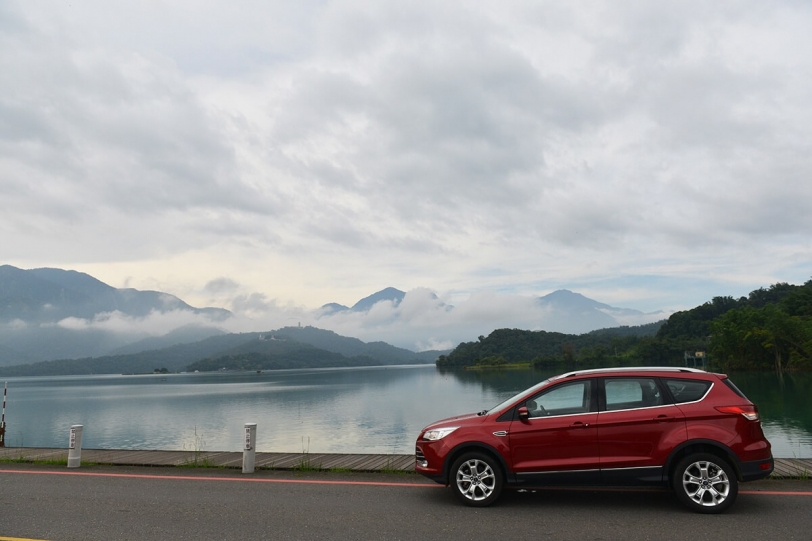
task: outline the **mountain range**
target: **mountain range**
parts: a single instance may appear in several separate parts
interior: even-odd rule
[[[331,315],[342,312],[365,312],[370,310],[376,304],[380,302],[389,302],[394,306],[398,306],[406,296],[406,292],[397,289],[393,287],[388,287],[384,289],[366,297],[360,300],[351,307],[344,306],[338,303],[330,303],[326,304],[321,307],[321,315]],[[435,300],[439,300],[435,294],[431,293],[431,298]]]
[[[162,368],[172,372],[190,370],[210,371],[224,369],[252,370],[257,369],[385,365],[433,363],[443,351],[414,352],[383,343],[366,343],[354,338],[341,336],[331,331],[309,327],[287,327],[262,333],[226,333],[192,342],[139,352],[78,359],[62,359],[12,366],[0,367],[0,376],[62,375],[67,374],[146,373]]]
[[[537,305],[552,314],[556,326],[555,331],[579,334],[598,329],[615,327],[624,325],[626,320],[658,315],[658,313],[647,314],[638,310],[614,307],[588,298],[580,294],[565,289],[561,289],[535,299]],[[367,312],[378,302],[387,302],[396,307],[403,301],[407,293],[392,287],[388,287],[360,300],[351,308],[337,303],[330,303],[321,307],[321,316],[330,316],[347,312]],[[453,306],[443,304],[432,292],[431,297],[446,310],[452,310]]]
[[[116,326],[117,317],[142,318],[155,314],[178,312],[199,316],[208,325],[195,325],[185,329],[178,329],[159,340],[164,346],[223,333],[215,326],[233,316],[230,311],[219,308],[195,308],[173,295],[156,291],[141,291],[129,288],[119,289],[108,285],[87,274],[74,271],[50,268],[25,270],[3,264],[0,268],[0,366],[62,358],[74,358],[109,354],[127,346],[132,347],[143,339],[145,348],[151,347],[149,334]],[[98,323],[91,327],[88,322]]]
[[[568,329],[570,333],[580,334],[598,329],[621,326],[626,320],[637,320],[644,316],[658,315],[660,313],[648,314],[638,310],[614,307],[588,298],[578,293],[563,289],[538,298],[536,302],[542,307],[554,313],[559,326],[564,329]],[[659,319],[666,319],[664,315]]]
[[[238,325],[233,313],[221,308],[197,308],[168,293],[114,288],[87,274],[76,271],[48,268],[26,270],[3,264],[0,268],[0,367],[60,359],[96,358],[131,355],[146,351],[166,351],[185,345],[204,343],[208,340],[225,340]],[[428,290],[407,293],[391,286],[359,300],[351,307],[336,303],[326,304],[312,314],[313,326],[303,329],[331,329],[347,336],[381,325],[382,313],[389,318],[385,340],[368,339],[364,348],[336,349],[333,339],[329,351],[350,357],[366,356],[386,360],[388,354],[374,352],[375,348],[391,348],[408,328],[413,334],[438,333],[442,347],[422,347],[418,349],[446,350],[483,332],[483,328],[486,333],[505,324],[486,320],[480,322],[480,329],[473,328],[455,307],[444,303]],[[527,327],[577,334],[599,329],[653,321],[656,315],[607,305],[567,290],[559,290],[531,301],[529,309],[545,316],[544,321]],[[404,319],[398,311],[406,298],[414,294],[423,304],[420,308],[451,316],[459,314],[455,329],[430,321],[422,327]],[[190,347],[198,357],[181,355],[183,362],[191,362],[223,352],[230,354],[227,349],[211,342],[201,348]],[[298,339],[317,349],[324,346],[315,332],[303,338],[310,331],[297,331],[292,327],[286,327],[288,333],[297,333]],[[145,330],[139,322],[162,315],[158,329]],[[400,347],[407,357],[417,355],[409,348]],[[199,356],[207,346],[210,352]],[[247,338],[253,333],[241,333]],[[371,310],[378,305],[382,310]]]
[[[55,323],[68,317],[90,319],[101,313],[118,311],[134,317],[144,317],[155,311],[164,312],[179,310],[205,315],[214,321],[222,321],[232,315],[230,311],[219,308],[194,308],[173,295],[156,291],[140,291],[132,288],[118,289],[108,285],[87,274],[75,271],[50,268],[25,270],[4,264],[0,269],[0,322],[18,320],[33,323]]]

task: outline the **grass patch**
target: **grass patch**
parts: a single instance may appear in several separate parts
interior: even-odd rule
[[[404,475],[415,475],[414,471],[403,470],[399,469],[392,469],[384,467],[386,468],[379,470],[379,473],[391,474]]]
[[[312,462],[309,455],[310,437],[308,436],[305,445],[305,438],[302,436],[302,456],[300,459],[299,463],[292,468],[294,471],[303,472],[309,472],[326,471],[321,467],[321,463],[316,464]]]
[[[29,464],[55,466],[63,466],[67,467],[68,462],[68,458],[60,459],[33,459],[20,456],[18,457],[4,457],[0,458],[0,463],[15,464]],[[88,462],[82,461],[80,466],[96,466],[101,464],[94,462]]]
[[[196,453],[193,458],[188,460],[177,466],[183,468],[222,468],[224,467],[213,463],[208,456],[201,456]]]
[[[189,447],[193,452],[193,457],[180,465],[179,467],[198,468],[215,468],[219,467],[211,462],[209,456],[204,452],[205,445],[205,441],[202,435],[198,434],[197,428],[195,425],[194,432],[193,441],[189,443]],[[183,443],[183,450],[187,450],[187,444]]]
[[[319,472],[326,471],[321,467],[321,463],[317,465],[312,463],[308,460],[304,460],[293,467],[293,471],[302,473],[307,472]]]
[[[405,473],[402,469],[395,468],[391,458],[386,460],[386,462],[382,468],[378,470],[380,473],[393,474]]]
[[[0,463],[30,463],[34,461],[26,458],[21,453],[16,457],[0,457]]]
[[[292,469],[299,472],[312,472],[327,471],[322,468],[320,461],[318,464],[311,461],[309,456],[306,452],[301,458],[298,464],[295,465]]]

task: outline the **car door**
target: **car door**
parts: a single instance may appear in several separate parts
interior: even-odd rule
[[[684,415],[675,405],[671,404],[658,379],[654,377],[623,377],[603,377],[599,381],[599,394],[601,406],[597,421],[597,429],[600,454],[601,480],[607,484],[625,484],[658,483],[662,481],[663,467],[670,452],[686,438]]]
[[[514,472],[520,481],[534,481],[546,484],[561,483],[596,483],[599,477],[599,457],[595,424],[597,419],[596,384],[594,379],[580,379],[575,381],[563,382],[547,388],[517,406],[526,406],[529,414],[526,419],[515,419],[510,423],[509,434],[511,458]]]

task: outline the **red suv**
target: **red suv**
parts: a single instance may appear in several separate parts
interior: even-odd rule
[[[559,485],[670,485],[684,504],[701,513],[720,513],[735,502],[739,482],[765,478],[774,470],[771,446],[763,434],[756,406],[724,375],[692,369],[659,367],[587,370],[568,373],[547,379],[489,410],[434,422],[421,432],[416,443],[416,471],[440,483],[450,486],[465,505],[488,506],[496,500],[505,484],[524,487]]]

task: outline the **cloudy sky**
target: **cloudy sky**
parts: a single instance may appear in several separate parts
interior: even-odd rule
[[[3,0],[0,7],[0,262],[24,268],[55,267],[84,271],[114,286],[167,291],[197,306],[221,306],[253,318],[273,312],[278,320],[295,319],[327,302],[348,304],[390,285],[428,299],[424,287],[483,320],[511,323],[510,307],[563,287],[608,304],[646,311],[688,309],[719,295],[739,296],[776,282],[804,283],[812,271],[812,3],[785,1],[434,2],[233,0],[228,2],[142,0],[138,2]]]

